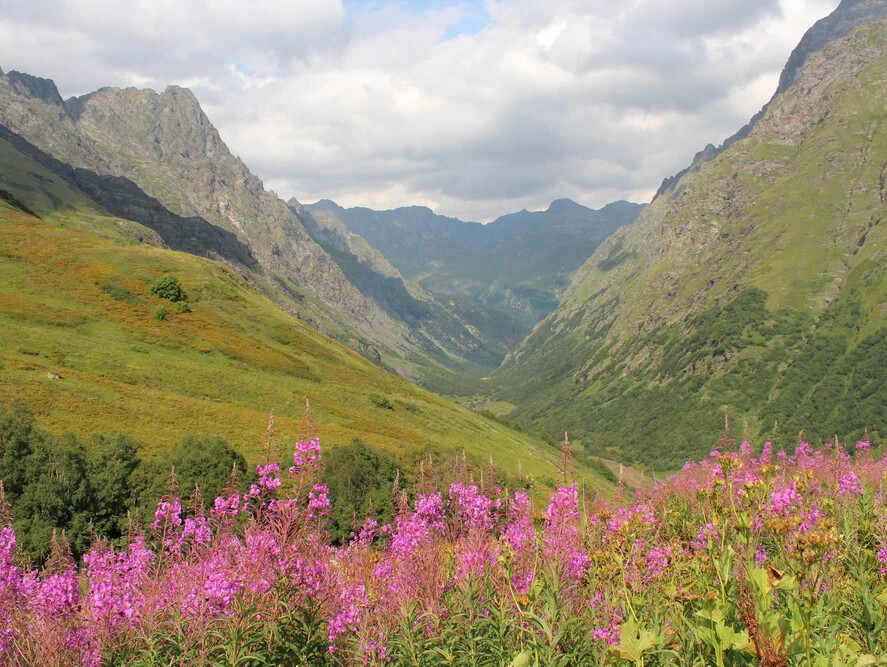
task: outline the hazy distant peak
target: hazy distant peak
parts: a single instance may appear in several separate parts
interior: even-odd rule
[[[310,205],[314,209],[319,210],[340,211],[345,209],[335,202],[329,199],[322,199]]]
[[[18,93],[41,100],[48,103],[60,106],[64,103],[55,84],[51,79],[38,77],[28,74],[12,70],[6,76]]]
[[[563,198],[552,201],[547,210],[547,212],[554,213],[561,213],[571,211],[589,210],[588,208],[568,198]]]

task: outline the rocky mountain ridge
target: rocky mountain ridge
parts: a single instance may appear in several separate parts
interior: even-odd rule
[[[801,68],[810,56],[834,41],[843,37],[855,28],[874,19],[887,15],[887,0],[842,0],[838,7],[831,13],[818,21],[806,31],[799,43],[793,50],[781,73],[777,88],[773,96],[758,113],[754,115],[746,125],[729,137],[718,147],[709,144],[695,156],[689,167],[670,177],[665,178],[656,193],[656,197],[667,194],[687,172],[698,168],[701,163],[713,159],[737,141],[746,138],[759,120],[763,118],[769,106],[777,96],[783,93],[794,83]]]
[[[391,320],[377,305],[349,283],[336,263],[313,241],[293,212],[252,174],[238,157],[232,155],[190,91],[173,85],[159,94],[149,90],[105,88],[85,96],[62,101],[53,81],[11,71],[0,77],[0,129],[11,142],[115,214],[136,220],[157,231],[166,246],[226,262],[291,313],[380,363],[384,353],[396,357],[410,352],[405,325]]]

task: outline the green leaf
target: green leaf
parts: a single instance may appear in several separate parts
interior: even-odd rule
[[[524,649],[514,658],[510,664],[510,667],[528,667],[530,664],[532,653],[529,649]]]

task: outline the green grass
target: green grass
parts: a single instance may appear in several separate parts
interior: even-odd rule
[[[128,228],[73,192],[59,186],[53,194],[58,203],[39,209],[40,219],[0,203],[0,406],[19,396],[27,400],[35,412],[39,426],[51,432],[72,431],[81,437],[120,430],[142,441],[146,453],[157,452],[188,434],[222,436],[249,459],[254,461],[272,408],[283,447],[289,447],[298,436],[307,395],[322,441],[329,446],[358,439],[406,458],[427,450],[464,450],[484,462],[491,456],[498,467],[513,474],[519,469],[542,480],[555,477],[558,452],[540,439],[517,432],[390,374],[288,315],[225,266],[195,256],[129,242]],[[0,154],[6,188],[31,205],[44,196],[28,171],[43,176],[39,168],[7,150]],[[182,312],[149,292],[153,281],[163,275],[175,275],[188,295],[190,312]],[[589,471],[585,481],[593,486],[608,486],[602,478]],[[166,319],[155,319],[155,308],[167,305]]]

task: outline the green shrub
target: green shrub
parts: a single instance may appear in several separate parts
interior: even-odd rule
[[[181,301],[177,303],[177,310],[182,313],[187,313],[191,310],[189,305],[187,301]]]
[[[175,302],[185,301],[187,297],[178,280],[174,276],[166,275],[157,279],[153,282],[150,290],[151,294],[170,301]]]
[[[378,408],[390,410],[395,410],[394,406],[387,397],[382,396],[377,394],[370,395],[370,400],[373,405]]]
[[[166,319],[167,311],[166,307],[161,305],[155,309],[154,314],[155,319],[162,321]]]

